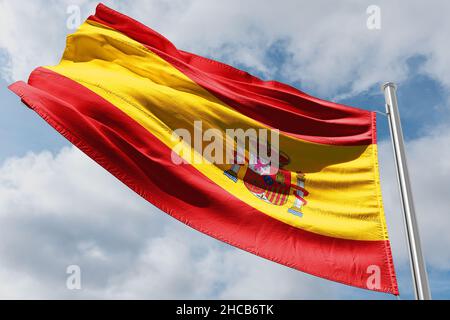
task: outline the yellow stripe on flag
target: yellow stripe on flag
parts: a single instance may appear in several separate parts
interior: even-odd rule
[[[69,36],[66,50],[59,66],[48,68],[81,84],[113,104],[149,131],[171,149],[178,143],[172,140],[172,131],[179,128],[188,129],[192,134],[194,121],[203,120],[203,130],[213,128],[222,130],[240,128],[268,129],[266,126],[238,112],[215,97],[170,64],[139,43],[116,31],[88,20],[75,34]],[[355,240],[388,240],[380,192],[377,164],[377,146],[373,144],[365,146],[336,146],[312,143],[286,135],[280,135],[280,147],[293,161],[284,168],[292,172],[292,183],[296,184],[295,171],[306,172],[307,205],[302,208],[303,216],[299,217],[288,212],[295,198],[291,193],[285,205],[277,206],[261,200],[248,191],[242,180],[244,172],[240,171],[238,183],[233,182],[222,173],[227,165],[191,164],[211,180],[236,197],[262,212],[289,225],[322,235]]]

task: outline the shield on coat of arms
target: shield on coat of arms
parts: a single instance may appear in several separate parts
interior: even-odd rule
[[[279,169],[278,173],[273,175],[261,175],[254,171],[250,165],[247,169],[243,179],[245,185],[249,191],[259,198],[265,201],[279,206],[283,205],[287,202],[291,188],[291,172],[281,169]]]

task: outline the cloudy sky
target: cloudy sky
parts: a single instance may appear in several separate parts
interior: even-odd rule
[[[265,260],[219,242],[184,226],[140,198],[62,138],[7,90],[7,85],[16,80],[24,80],[36,66],[57,64],[64,48],[66,35],[73,32],[72,9],[79,7],[82,21],[92,13],[97,2],[86,0],[0,0],[0,298],[178,298],[371,299],[394,299],[389,295],[357,289],[316,278]],[[384,99],[379,88],[381,82],[394,81],[399,84],[399,99],[420,229],[434,298],[450,298],[450,118],[450,41],[449,1],[376,1],[337,1],[169,0],[137,0],[131,1],[104,1],[107,5],[134,17],[166,36],[180,48],[223,61],[267,79],[274,79],[286,82],[318,97],[372,110],[384,111]],[[412,299],[411,279],[386,117],[379,115],[378,127],[383,197],[402,299]],[[75,264],[82,269],[82,290],[66,289],[66,267]],[[369,29],[367,7],[377,5],[381,15],[381,29]]]

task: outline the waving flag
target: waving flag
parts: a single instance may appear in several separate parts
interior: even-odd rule
[[[397,285],[383,209],[379,180],[376,138],[375,113],[318,99],[282,83],[262,80],[225,64],[180,50],[161,35],[134,20],[100,4],[96,12],[74,34],[69,35],[63,58],[57,66],[38,68],[31,73],[28,83],[18,82],[9,87],[33,110],[70,141],[125,184],[157,207],[186,224],[210,236],[257,255],[316,276],[367,289],[398,294]],[[249,163],[250,153],[246,149],[244,163],[221,164],[193,161],[189,158],[179,163],[174,162],[173,150],[179,142],[172,134],[181,127],[194,134],[199,120],[204,128],[224,133],[229,129],[279,129],[279,168],[278,172],[264,171],[264,163]]]

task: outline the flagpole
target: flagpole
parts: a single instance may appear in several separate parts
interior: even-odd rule
[[[386,110],[388,116],[392,142],[395,159],[397,176],[400,192],[409,252],[414,287],[415,297],[418,300],[431,300],[431,293],[429,287],[426,267],[422,252],[420,239],[413,201],[411,188],[407,165],[403,136],[400,118],[397,101],[396,90],[396,85],[390,81],[381,86],[385,96],[386,104]]]

